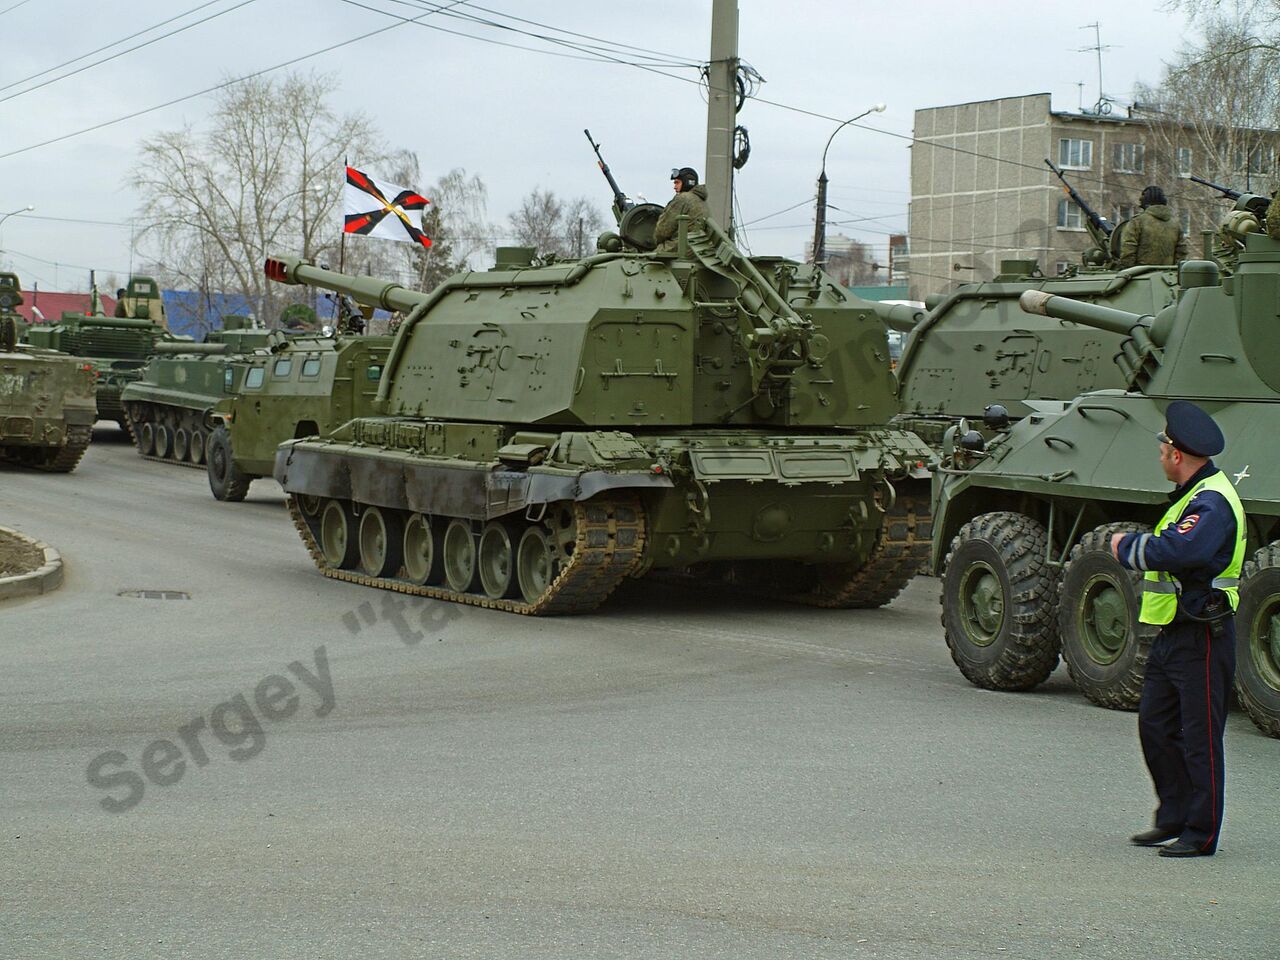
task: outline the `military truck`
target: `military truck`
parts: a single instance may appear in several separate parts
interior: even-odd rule
[[[580,260],[539,259],[529,248],[502,248],[492,271],[456,274],[429,293],[329,271],[297,259],[270,257],[265,270],[274,281],[335,289],[365,304],[406,313],[390,352],[371,415],[359,417],[324,438],[289,441],[278,452],[274,476],[285,489],[296,527],[318,568],[331,578],[525,614],[561,614],[593,609],[625,578],[665,569],[730,581],[806,603],[834,607],[875,607],[891,601],[921,566],[928,544],[927,448],[912,434],[887,426],[896,409],[886,334],[879,308],[844,291],[819,269],[779,258],[747,258],[714,222],[681,220],[677,253],[653,253],[658,206],[615,204],[620,227],[599,237],[596,254]]]
[[[1115,532],[1150,529],[1168,506],[1169,485],[1158,466],[1156,433],[1164,428],[1164,411],[1173,399],[1191,399],[1212,414],[1227,436],[1227,448],[1215,462],[1234,480],[1247,514],[1250,561],[1245,567],[1237,616],[1237,693],[1256,725],[1271,736],[1280,736],[1280,481],[1274,469],[1273,435],[1280,427],[1280,353],[1274,306],[1280,287],[1280,243],[1256,232],[1245,237],[1232,276],[1223,277],[1214,261],[1184,261],[1175,303],[1149,316],[1033,290],[1021,295],[1025,311],[1109,331],[1125,338],[1115,359],[1124,388],[1091,392],[1067,402],[1036,404],[1035,412],[986,441],[964,424],[951,433],[935,482],[935,530],[931,565],[943,578],[943,621],[947,644],[960,671],[974,684],[991,689],[1026,690],[1048,678],[1062,657],[1076,686],[1096,704],[1121,709],[1135,708],[1154,628],[1138,622],[1140,579],[1110,556],[1109,537]]]
[[[93,364],[54,351],[19,344],[16,307],[23,302],[20,281],[15,273],[0,273],[0,459],[52,472],[69,472],[75,469],[92,439],[92,427],[97,418],[94,394],[96,376]]]
[[[214,404],[206,457],[209,482],[214,498],[226,501],[243,501],[253,479],[271,475],[277,448],[286,439],[325,435],[353,418],[370,412],[391,341],[389,337],[341,335],[337,337],[294,337],[277,350],[264,350],[235,358],[224,367],[224,396]]]
[[[154,281],[146,277],[132,277],[127,288],[133,300],[118,302],[114,317],[105,314],[96,286],[92,287],[90,314],[65,311],[57,324],[32,326],[27,334],[28,343],[90,360],[97,371],[97,405],[100,418],[114,420],[127,432],[128,424],[120,398],[124,387],[138,378],[144,365],[154,352],[157,343],[179,342],[164,326],[163,305]],[[160,306],[154,308],[150,294]]]
[[[1117,268],[1120,230],[1091,208],[1050,160],[1044,161],[1061,180],[1066,193],[1081,209],[1094,246],[1083,253],[1080,265],[1059,276],[1044,276],[1035,260],[1015,259],[1001,261],[1000,273],[991,280],[961,285],[953,293],[926,301],[927,311],[899,325],[906,338],[896,370],[902,414],[894,423],[915,432],[937,449],[946,430],[963,417],[987,432],[1032,413],[1037,400],[1064,400],[1090,390],[1123,386],[1123,379],[1111,360],[1124,339],[1120,334],[1054,318],[1030,315],[1019,309],[1019,297],[1028,288],[1142,314],[1154,314],[1175,300],[1177,275],[1174,265]]]

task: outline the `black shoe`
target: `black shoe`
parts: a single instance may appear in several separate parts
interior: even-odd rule
[[[1159,850],[1159,857],[1185,857],[1210,856],[1214,855],[1214,850],[1208,850],[1181,840],[1178,840]]]
[[[1157,846],[1178,838],[1180,830],[1171,830],[1157,827],[1134,835],[1129,839],[1132,844],[1140,846]]]

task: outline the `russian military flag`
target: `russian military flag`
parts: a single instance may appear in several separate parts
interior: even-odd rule
[[[411,189],[376,180],[372,177],[347,165],[344,195],[344,232],[416,244],[428,249],[433,242],[421,231],[422,213],[430,201]]]

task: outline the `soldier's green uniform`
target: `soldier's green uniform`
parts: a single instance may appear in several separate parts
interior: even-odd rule
[[[1142,193],[1142,212],[1122,226],[1119,266],[1123,269],[1137,265],[1160,265],[1177,263],[1186,257],[1186,240],[1177,224],[1173,222],[1171,209],[1166,205],[1164,192],[1159,187],[1147,187]]]
[[[1280,191],[1272,194],[1272,200],[1268,208],[1266,215],[1266,231],[1269,236],[1274,239],[1280,240]]]
[[[706,187],[702,185],[697,185],[688,190],[683,190],[675,195],[667,204],[657,222],[654,233],[658,252],[676,252],[677,248],[678,216],[686,215],[690,217],[691,223],[706,217],[708,212]]]

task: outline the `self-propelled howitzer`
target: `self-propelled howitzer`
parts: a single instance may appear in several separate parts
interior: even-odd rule
[[[746,258],[714,224],[682,229],[680,253],[645,253],[611,234],[601,238],[606,251],[582,260],[537,262],[526,248],[501,249],[495,270],[457,274],[428,294],[279,257],[268,260],[266,273],[277,281],[321,286],[406,315],[391,349],[372,416],[360,417],[325,438],[282,444],[275,465],[302,537],[328,576],[530,614],[575,612],[596,606],[624,578],[657,569],[699,570],[818,605],[871,606],[887,603],[915,573],[929,525],[921,464],[928,451],[912,434],[884,426],[896,409],[884,327],[871,305],[855,299],[815,268],[779,259]]]
[[[1250,560],[1244,569],[1237,615],[1237,688],[1241,701],[1261,730],[1280,737],[1280,476],[1277,472],[1274,437],[1280,430],[1280,334],[1274,305],[1280,301],[1280,244],[1264,235],[1248,235],[1233,277],[1223,277],[1211,261],[1187,261],[1181,265],[1177,302],[1150,316],[1030,291],[1022,295],[1025,310],[1124,336],[1115,358],[1125,388],[1087,393],[1068,403],[1041,404],[1039,410],[985,445],[973,434],[959,442],[936,476],[934,566],[943,576],[944,625],[948,644],[961,671],[978,686],[1024,690],[1044,681],[1062,656],[1076,685],[1095,702],[1108,707],[1135,708],[1154,628],[1138,622],[1140,582],[1109,555],[1111,534],[1151,528],[1169,505],[1170,486],[1158,465],[1156,433],[1164,428],[1166,407],[1175,399],[1193,400],[1213,416],[1227,437],[1226,450],[1214,461],[1233,481],[1245,507]]]

